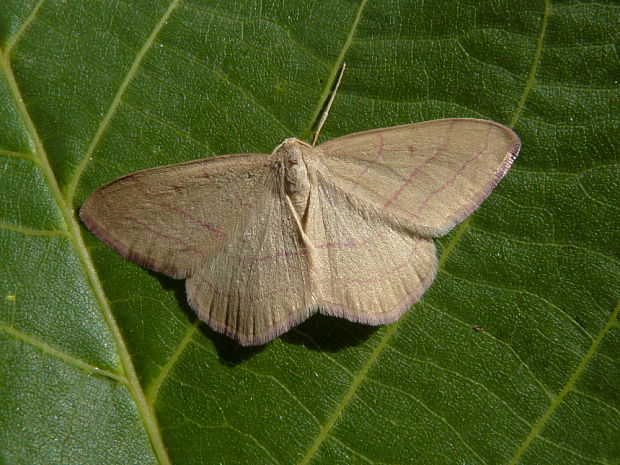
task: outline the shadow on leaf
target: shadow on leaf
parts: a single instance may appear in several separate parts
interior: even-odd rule
[[[334,352],[364,343],[379,327],[352,322],[339,318],[327,316],[317,313],[301,324],[293,328],[279,337],[283,343],[301,345],[311,350],[319,352],[325,351]],[[244,347],[229,337],[211,329],[206,323],[202,323],[199,328],[202,334],[208,339],[213,341],[221,363],[228,366],[235,366],[246,361],[267,348],[270,342],[263,345]],[[190,321],[196,321],[196,314],[187,302],[184,281],[176,280],[157,273],[151,272],[160,282],[164,289],[173,291],[180,306],[187,315]]]
[[[205,338],[213,341],[221,363],[230,366],[235,366],[240,363],[244,362],[256,354],[264,350],[265,346],[246,347],[242,346],[232,339],[225,335],[212,330],[206,323],[202,322],[198,328]],[[188,321],[194,321],[198,318],[195,312],[190,306],[187,300],[184,281],[182,280],[176,280],[155,272],[149,272],[158,279],[161,284],[162,288],[168,291],[173,291],[180,306],[188,317]]]
[[[281,336],[282,340],[288,343],[303,345],[309,349],[317,351],[321,351],[336,352],[343,349],[361,344],[377,331],[378,327],[352,322],[344,319],[322,315],[323,314],[315,314],[305,322]]]

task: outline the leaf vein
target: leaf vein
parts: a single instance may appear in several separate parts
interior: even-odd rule
[[[549,306],[565,316],[567,320],[571,322],[574,327],[578,329],[587,337],[589,341],[593,341],[594,337],[568,313],[556,304],[535,293],[527,291],[523,289],[518,289],[506,287],[501,287],[488,283],[473,280],[460,276],[454,274],[442,269],[441,272],[455,279],[472,285],[473,286],[482,287],[529,296],[538,300]],[[564,347],[570,352],[580,355],[579,353],[569,347],[564,345],[559,346]],[[541,333],[541,335],[551,342],[555,342],[547,336]]]
[[[33,20],[37,17],[38,13],[42,6],[45,2],[45,0],[40,0],[34,7],[31,12],[28,16],[20,26],[13,37],[8,41],[5,51],[7,58],[11,55],[11,51],[21,38],[28,29]]]
[[[40,165],[36,159],[35,159],[33,154],[22,152],[11,151],[3,149],[0,149],[0,155],[5,156],[8,158],[12,158],[23,159],[30,161],[31,161],[37,165],[41,166]]]
[[[620,264],[620,260],[612,256],[604,254],[596,250],[587,248],[577,244],[554,242],[526,241],[505,235],[497,232],[484,229],[478,226],[472,226],[471,229],[493,237],[500,238],[507,242],[524,245],[532,245],[546,247],[572,248],[576,250],[579,250],[590,255],[596,255],[605,260],[618,264]]]
[[[171,371],[174,366],[187,346],[191,341],[197,329],[200,324],[200,320],[196,319],[193,324],[188,326],[185,334],[181,341],[177,346],[171,357],[167,361],[165,365],[160,370],[159,374],[151,384],[151,385],[145,387],[145,391],[146,399],[149,404],[154,405],[155,402],[162,384]]]
[[[519,415],[507,401],[503,399],[497,394],[492,391],[481,382],[452,369],[446,368],[429,360],[420,359],[404,353],[393,345],[388,343],[388,348],[406,359],[417,362],[423,365],[427,365],[435,368],[440,371],[451,374],[481,388],[505,406],[514,416],[516,418],[529,427],[533,426],[526,419]],[[369,379],[381,385],[390,386],[370,377]]]
[[[339,71],[343,64],[345,55],[353,43],[355,34],[364,9],[368,0],[361,0],[348,33],[342,46],[341,50],[332,67],[322,93],[312,114],[304,134],[305,139],[309,138],[313,128],[318,122],[322,110],[329,98],[332,89],[335,84]]]
[[[601,342],[614,325],[620,312],[620,302],[617,302],[606,323],[588,349],[560,392],[534,426],[515,453],[507,465],[516,465],[519,461],[521,457],[538,436],[540,432],[553,415],[568,393],[571,392],[578,379],[598,349]]]
[[[550,0],[545,0],[545,6],[542,19],[541,26],[536,45],[536,47],[529,75],[526,82],[523,92],[520,98],[514,115],[509,124],[510,127],[514,127],[519,120],[519,119],[529,95],[534,86],[536,73],[541,60],[544,39],[549,18],[551,11],[551,5]]]
[[[62,236],[70,238],[69,232],[65,230],[51,230],[35,229],[24,227],[18,225],[14,225],[0,221],[0,230],[6,230],[19,233],[26,235],[41,236]]]
[[[76,187],[89,162],[91,157],[106,131],[122,101],[122,98],[130,83],[137,74],[145,56],[155,42],[156,37],[163,28],[173,12],[177,7],[180,0],[172,0],[168,8],[151,32],[144,45],[137,54],[110,105],[105,115],[102,119],[94,136],[89,146],[77,167],[69,184],[67,190],[67,198],[70,203],[73,199],[75,194]]]
[[[222,70],[210,66],[205,62],[189,55],[173,47],[167,46],[166,49],[174,53],[181,58],[183,58],[192,63],[212,72],[220,77],[225,82],[226,82],[240,91],[243,96],[260,108],[267,114],[272,117],[275,122],[279,125],[281,129],[290,134],[295,133],[290,129],[278,118],[276,114],[271,111],[263,104],[258,101],[255,96],[239,84],[235,82]]]
[[[457,429],[443,416],[432,409],[423,401],[412,394],[397,387],[388,385],[384,383],[381,383],[369,377],[369,381],[378,383],[384,387],[400,394],[412,400],[418,404],[432,416],[436,418],[447,426],[449,430],[453,432],[460,442],[477,458],[483,463],[487,463],[469,444]]]
[[[31,346],[35,347],[45,353],[87,372],[98,375],[104,376],[124,385],[128,385],[128,381],[126,377],[108,370],[97,367],[63,351],[55,348],[40,340],[3,323],[0,323],[0,330],[13,337]]]

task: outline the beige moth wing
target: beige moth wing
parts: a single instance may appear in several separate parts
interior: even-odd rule
[[[512,130],[493,121],[461,118],[428,121],[355,133],[327,141],[317,147],[322,153],[322,161],[330,173],[332,181],[346,192],[375,206],[412,230],[433,237],[442,236],[476,209],[506,173],[519,152],[520,140]]]
[[[85,202],[80,211],[81,220],[96,235],[124,257],[144,267],[178,279],[186,279],[186,291],[190,304],[200,318],[216,330],[232,337],[244,345],[261,344],[289,329],[291,325],[307,318],[311,310],[306,252],[297,232],[297,226],[286,201],[281,182],[274,172],[272,156],[264,154],[243,154],[216,157],[136,172],[113,181],[96,190]]]
[[[327,250],[317,254],[322,276],[318,286],[320,312],[370,324],[382,324],[394,321],[414,302],[419,299],[434,278],[437,264],[435,250],[431,237],[442,236],[478,207],[508,170],[519,151],[520,143],[515,133],[505,126],[489,121],[473,119],[444,119],[355,133],[328,141],[316,147],[320,161],[317,165],[317,194],[315,203],[322,212],[310,216],[309,226],[323,234],[316,248]],[[311,237],[320,235],[313,231]]]
[[[414,301],[418,300],[433,280],[437,264],[435,248],[432,239],[414,232],[391,220],[372,203],[349,194],[330,179],[329,171],[322,170],[319,162],[311,173],[315,188],[310,198],[306,226],[308,235],[313,241],[313,268],[317,274],[314,286],[320,313],[344,318],[356,322],[377,325],[395,321]]]
[[[288,197],[282,171],[275,167],[277,159],[273,160],[262,192],[257,195],[252,209],[240,217],[232,229],[230,240],[226,241],[211,261],[204,263],[186,282],[188,300],[201,319],[209,324],[212,328],[233,338],[243,345],[256,345],[266,343],[307,318],[317,310],[314,302],[311,270],[308,264],[308,248],[300,233],[299,219]]]
[[[96,190],[84,203],[80,210],[80,218],[89,229],[103,241],[124,257],[148,269],[160,272],[177,279],[189,277],[206,260],[210,260],[230,237],[230,231],[239,217],[240,212],[249,208],[248,200],[256,197],[261,191],[268,173],[268,161],[266,155],[254,154],[217,157],[139,171],[114,180]],[[240,190],[235,191],[235,180],[243,180]],[[235,172],[230,171],[231,164],[236,167]],[[209,199],[209,205],[205,207],[205,199]]]

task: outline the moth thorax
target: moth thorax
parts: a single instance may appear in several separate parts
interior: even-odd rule
[[[304,217],[310,193],[310,183],[306,161],[304,157],[304,153],[312,148],[305,143],[296,139],[286,139],[277,150],[283,171],[285,192],[291,201],[300,218]]]

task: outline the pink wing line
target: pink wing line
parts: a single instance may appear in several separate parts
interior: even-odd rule
[[[212,232],[221,237],[226,237],[227,233],[220,229],[195,217],[190,213],[185,210],[175,206],[167,202],[159,200],[156,195],[147,192],[143,183],[137,178],[132,179],[135,183],[140,185],[140,192],[147,198],[153,202],[169,210],[179,214],[194,223]]]
[[[308,253],[304,250],[298,251],[290,252],[288,251],[270,255],[266,255],[258,257],[247,257],[236,254],[231,254],[232,257],[241,262],[261,262],[268,261],[279,258],[287,258],[297,256],[303,256]]]
[[[223,238],[227,236],[226,232],[214,226],[192,216],[190,213],[167,202],[159,200],[155,195],[146,191],[142,182],[134,178],[135,183],[141,186],[140,191],[146,198],[155,203],[177,213]],[[203,255],[208,254],[204,250],[195,248],[181,238],[177,236],[167,234],[148,226],[148,224],[137,219],[124,214],[119,211],[110,209],[120,216],[135,223],[139,224],[149,231],[158,236],[170,239],[184,246],[186,249],[195,251]],[[240,255],[232,254],[230,255],[241,262],[258,262],[267,261],[279,258],[287,258],[295,256],[307,255],[306,251],[287,251],[276,254],[257,257],[244,257]],[[367,245],[377,240],[386,234],[384,232],[373,234],[370,238],[357,242],[329,243],[320,244],[316,246],[317,249],[346,247],[351,248]]]
[[[251,302],[256,302],[270,297],[284,291],[288,291],[292,288],[289,286],[283,286],[279,288],[264,294],[259,295],[251,296],[249,300]],[[225,290],[221,289],[214,285],[211,281],[206,278],[203,278],[208,287],[211,288],[216,295],[224,297],[231,297],[231,293]]]
[[[385,231],[373,234],[363,241],[355,242],[327,243],[319,244],[315,246],[316,249],[335,248],[353,248],[370,244],[374,242],[385,235]],[[242,262],[252,262],[267,261],[279,258],[286,258],[296,256],[302,256],[308,253],[304,250],[302,251],[288,252],[281,252],[277,254],[261,256],[262,257],[244,257],[240,255],[231,254],[234,258]]]
[[[490,125],[487,130],[485,147],[474,156],[467,160],[454,174],[454,175],[439,188],[429,194],[420,205],[416,211],[409,218],[417,217],[425,210],[428,205],[428,202],[436,195],[444,190],[449,186],[453,184],[457,177],[466,169],[469,164],[479,158],[487,151],[489,144],[488,134],[491,128]]]
[[[353,248],[370,244],[374,242],[378,239],[384,236],[387,233],[383,231],[384,232],[375,233],[370,236],[366,239],[362,241],[356,242],[327,243],[320,244],[314,247],[317,249],[330,248]]]
[[[398,198],[409,185],[411,185],[416,176],[429,164],[442,154],[443,150],[450,142],[450,133],[455,123],[454,121],[451,121],[446,131],[446,134],[444,140],[440,146],[434,151],[433,155],[429,157],[419,166],[412,172],[410,174],[406,181],[401,185],[381,208],[384,209],[390,206],[393,202],[397,200]],[[409,150],[412,155],[413,153],[413,146],[410,146]]]
[[[417,250],[420,239],[417,239],[408,259],[392,268],[386,272],[375,278],[355,279],[354,280],[348,279],[346,280],[350,282],[362,282],[369,283],[385,281],[395,272],[399,271],[417,258]],[[289,286],[283,286],[279,288],[271,291],[269,293],[258,296],[252,296],[249,300],[253,302],[259,301],[272,296],[278,293],[291,289]],[[214,283],[206,278],[204,278],[205,283],[213,290],[213,292],[220,296],[227,297],[231,297],[232,294],[226,289],[219,288],[213,284]],[[325,282],[329,280],[333,280],[333,277],[322,281]],[[340,278],[343,280],[346,278]]]
[[[418,238],[414,244],[414,246],[410,253],[410,257],[406,260],[400,264],[390,269],[384,274],[382,272],[381,276],[374,278],[360,278],[356,279],[336,278],[330,278],[319,281],[322,282],[332,281],[339,280],[347,280],[348,282],[369,283],[377,282],[382,281],[387,279],[387,277],[395,272],[399,271],[405,267],[418,257],[417,252],[418,246],[420,239]]]
[[[147,223],[125,214],[115,209],[110,208],[110,211],[116,215],[140,225],[145,229],[160,237],[172,240],[184,246],[187,250],[191,250],[202,255],[208,256],[208,251],[193,246],[177,236],[164,233],[148,225]],[[108,240],[104,241],[113,247],[112,248],[118,249],[120,248],[117,244],[113,244]],[[129,255],[123,247],[121,254],[125,256]],[[102,235],[101,238],[106,239],[106,236]]]

